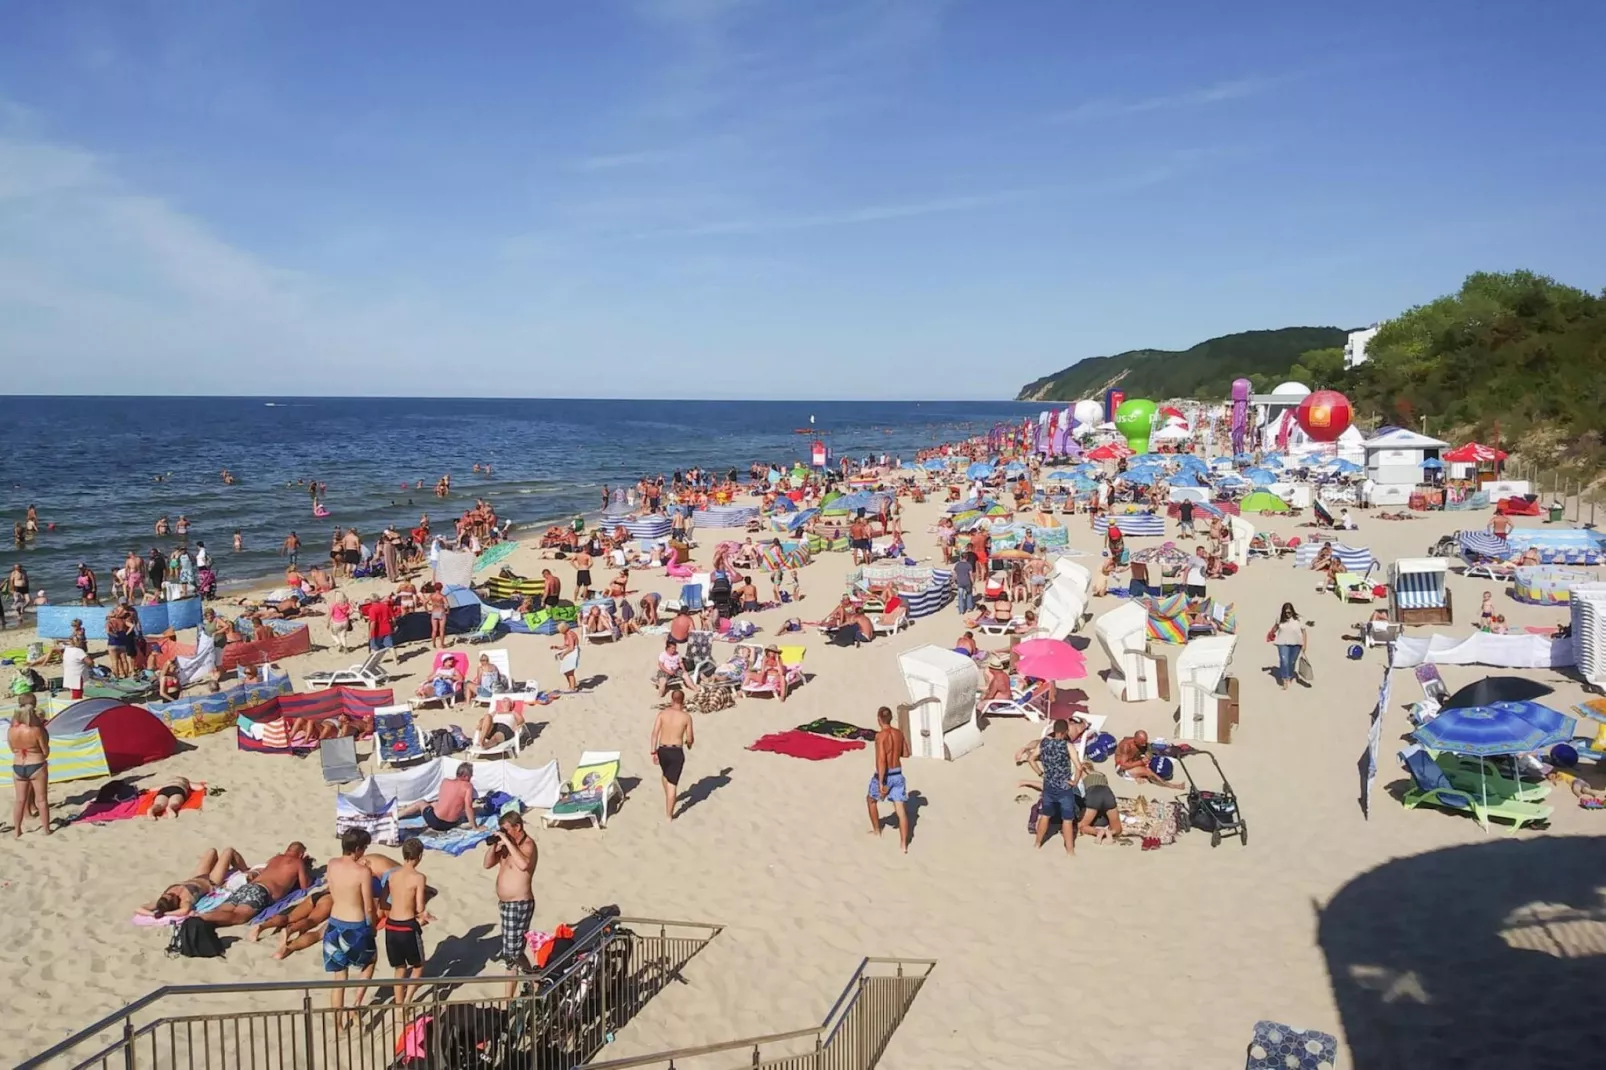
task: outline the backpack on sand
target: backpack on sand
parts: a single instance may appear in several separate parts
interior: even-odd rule
[[[217,926],[193,915],[185,918],[174,930],[167,950],[168,957],[198,957],[205,958],[224,957],[226,952],[217,932]]]

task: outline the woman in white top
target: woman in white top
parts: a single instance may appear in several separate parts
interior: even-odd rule
[[[1295,678],[1298,661],[1304,654],[1308,638],[1304,625],[1292,604],[1284,602],[1277,622],[1267,638],[1277,646],[1279,661],[1277,676],[1281,689],[1287,690],[1290,680]]]

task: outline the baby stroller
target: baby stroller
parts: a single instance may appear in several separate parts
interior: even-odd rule
[[[715,573],[708,589],[707,600],[709,604],[716,608],[719,616],[726,619],[734,618],[740,607],[736,604],[730,579],[723,573]]]
[[[1188,783],[1186,806],[1191,828],[1211,833],[1211,847],[1219,846],[1223,836],[1237,835],[1242,845],[1247,845],[1247,826],[1239,810],[1237,797],[1212,752],[1191,747],[1183,748],[1177,747],[1168,752],[1181,768]],[[1188,767],[1188,758],[1197,759],[1201,756],[1208,758],[1221,785],[1220,790],[1212,791],[1201,788]]]

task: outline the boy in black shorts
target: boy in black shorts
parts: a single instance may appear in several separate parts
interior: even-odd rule
[[[383,923],[387,957],[399,983],[402,979],[415,980],[421,976],[425,961],[422,926],[435,919],[425,910],[427,878],[418,867],[423,851],[423,844],[414,836],[402,844],[403,865],[389,875],[390,912]],[[398,1003],[408,1003],[413,986],[399,984],[395,986],[395,998]]]

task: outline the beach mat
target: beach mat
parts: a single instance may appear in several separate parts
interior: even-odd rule
[[[114,803],[91,803],[78,815],[72,819],[73,823],[83,822],[97,824],[130,819],[148,815],[155,801],[157,792],[153,789],[142,792],[135,797]],[[207,787],[202,784],[193,787],[185,801],[177,808],[181,811],[194,811],[202,809]]]
[[[797,731],[843,740],[873,741],[876,734],[874,730],[859,727],[843,721],[826,718],[822,718],[797,726]]]
[[[418,838],[425,849],[441,851],[453,857],[459,856],[486,842],[495,835],[496,828],[466,827],[442,831],[428,828],[420,818],[408,818],[400,823],[400,828],[405,834],[403,838]]]
[[[834,759],[848,752],[862,749],[866,746],[863,741],[829,738],[796,729],[762,736],[747,748],[751,751],[768,752],[813,761]]]

